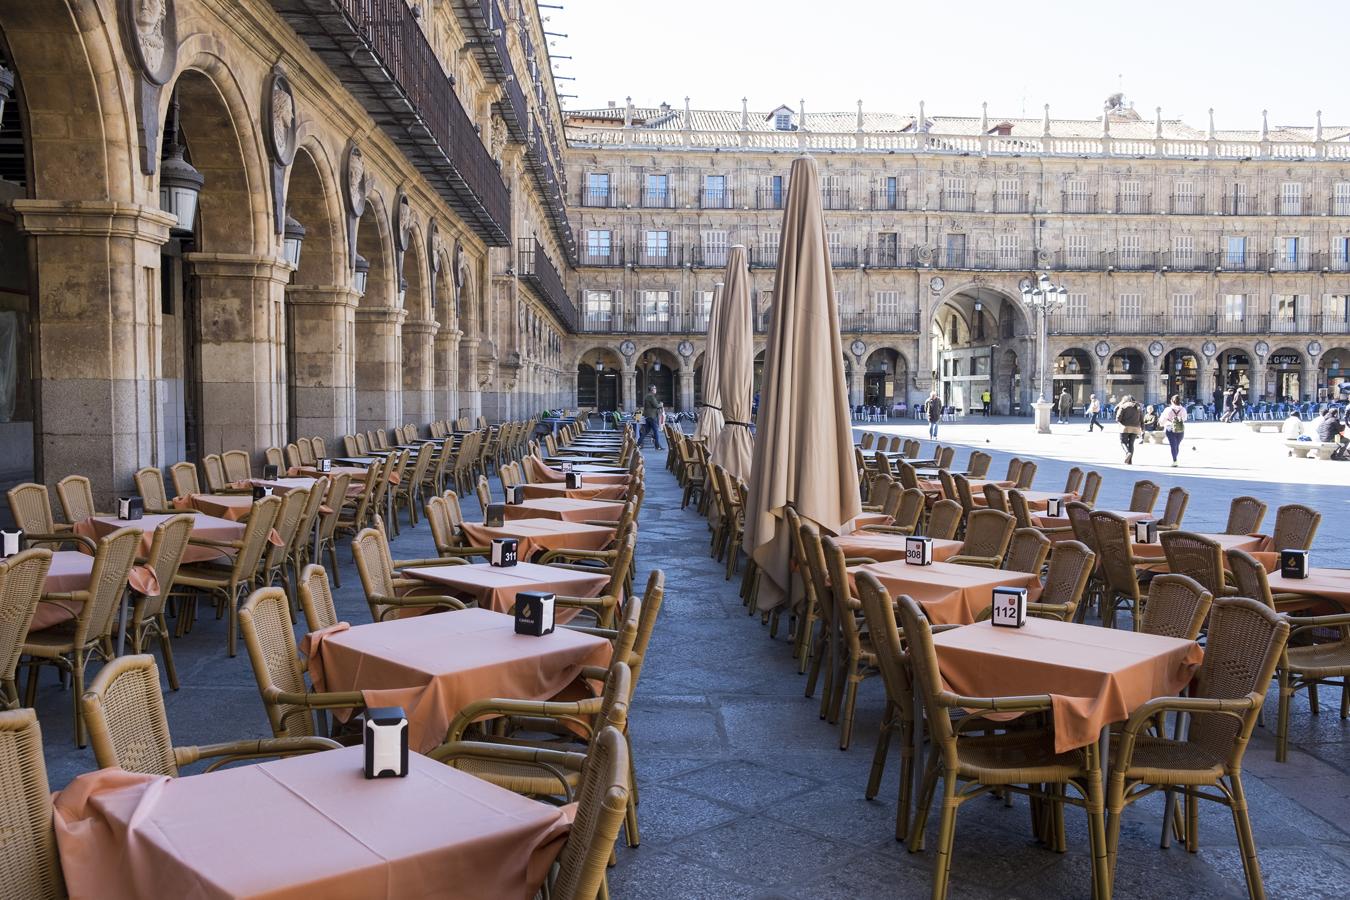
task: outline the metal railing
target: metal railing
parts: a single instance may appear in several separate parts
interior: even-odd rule
[[[608,247],[600,246],[581,246],[578,255],[578,266],[601,267],[621,267],[624,263],[624,249],[622,244],[613,244]]]
[[[1150,194],[1132,194],[1118,193],[1115,198],[1114,211],[1119,214],[1148,214],[1153,212],[1152,205],[1152,198]]]
[[[899,268],[914,264],[907,262],[907,255],[904,249],[897,246],[874,246],[866,248],[864,258],[864,263],[867,267],[883,269],[890,268]]]
[[[1028,195],[1024,194],[1009,195],[1000,193],[994,195],[993,209],[994,213],[1024,213],[1030,210]]]
[[[848,210],[852,208],[850,204],[850,190],[845,188],[821,188],[823,208],[827,210]]]
[[[644,208],[660,208],[673,209],[676,205],[676,194],[674,188],[668,188],[664,190],[655,190],[644,187],[639,193],[640,206]]]
[[[903,190],[880,189],[871,191],[871,209],[875,211],[893,210],[900,211],[908,209],[907,202],[907,192]]]
[[[756,190],[756,210],[780,210],[784,208],[787,191],[785,186],[783,189],[767,188],[760,188]]]
[[[1180,195],[1174,194],[1169,197],[1168,211],[1172,215],[1203,215],[1208,213],[1205,202],[1204,194],[1186,194]]]
[[[1256,198],[1243,195],[1229,194],[1223,198],[1220,212],[1224,215],[1260,215],[1260,210],[1259,204]]]
[[[944,211],[973,211],[973,194],[969,192],[952,193],[945,190],[939,190],[939,210]]]
[[[675,246],[662,247],[643,244],[631,249],[629,260],[635,266],[650,268],[679,268],[683,263],[683,255],[682,248]]]
[[[538,295],[558,316],[567,329],[575,332],[579,315],[576,306],[567,292],[560,275],[540,244],[534,238],[526,238],[518,241],[518,276],[533,288]]]
[[[699,208],[704,209],[731,209],[735,208],[733,189],[728,188],[709,190],[705,188],[699,190]]]
[[[583,188],[580,193],[580,206],[591,208],[613,208],[616,204],[615,193],[611,188],[606,190]]]
[[[1097,193],[1087,194],[1061,192],[1061,210],[1066,213],[1096,213],[1100,211]]]

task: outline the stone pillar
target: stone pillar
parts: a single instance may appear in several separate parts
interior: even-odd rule
[[[192,253],[184,256],[197,282],[199,310],[200,410],[203,455],[239,448],[254,454],[266,447],[285,445],[284,384],[277,349],[284,345],[284,298],[291,267],[274,258],[232,253]]]
[[[865,373],[861,364],[855,363],[849,380],[849,399],[850,405],[853,409],[862,404],[864,393],[864,377]]]
[[[1168,373],[1163,371],[1160,360],[1151,359],[1146,355],[1144,361],[1144,401],[1145,405],[1165,403],[1167,398],[1164,394],[1164,378]]]
[[[636,371],[631,365],[625,364],[622,370],[619,403],[621,412],[630,412],[635,408],[636,396]]]
[[[434,340],[440,325],[435,320],[405,320],[402,327],[403,370],[402,374],[403,402],[403,421],[423,426],[436,418],[435,405],[435,377]]]
[[[1249,371],[1249,385],[1250,389],[1247,396],[1247,402],[1254,403],[1267,396],[1267,366],[1264,358],[1257,356],[1251,356],[1252,361]]]
[[[1200,359],[1197,377],[1197,400],[1202,403],[1210,402],[1214,391],[1215,379],[1215,368],[1208,361]]]
[[[355,430],[355,411],[353,403],[353,353],[352,338],[359,295],[349,286],[291,285],[285,291],[291,322],[288,366],[294,387],[293,404],[290,415],[295,431],[290,437],[321,435],[331,447],[334,440]]]
[[[460,415],[459,408],[460,385],[459,346],[462,334],[458,329],[443,327],[435,333],[433,345],[435,397],[434,402],[434,418],[451,422]]]
[[[481,339],[474,337],[461,337],[459,346],[460,386],[458,399],[459,407],[455,418],[467,417],[472,420],[481,414],[481,397],[478,367],[478,350]]]
[[[687,364],[679,370],[679,410],[684,411],[693,411],[695,403],[694,396],[694,370],[691,364]]]
[[[1292,398],[1296,401],[1302,401],[1305,397],[1315,402],[1318,396],[1317,390],[1319,370],[1317,358],[1309,356],[1305,351],[1302,357],[1302,366],[1300,371],[1299,388],[1300,397]]]
[[[355,404],[357,430],[386,430],[396,424],[403,424],[400,327],[406,314],[404,310],[387,307],[360,307],[355,312],[357,340],[355,350]]]
[[[92,482],[97,507],[107,509],[113,496],[130,490],[134,471],[146,465],[162,466],[178,460],[164,459],[163,401],[160,320],[160,252],[175,218],[156,209],[132,204],[101,201],[69,202],[21,199],[12,201],[19,228],[29,235],[29,259],[35,314],[32,368],[35,405],[35,465],[38,478],[50,484],[71,473],[85,474]]]
[[[1094,368],[1091,385],[1091,393],[1095,393],[1103,405],[1108,394],[1107,388],[1108,382],[1107,378],[1109,362],[1109,358],[1105,360],[1098,359],[1097,364]],[[1151,402],[1147,398],[1147,389],[1144,396],[1141,400],[1146,403]]]

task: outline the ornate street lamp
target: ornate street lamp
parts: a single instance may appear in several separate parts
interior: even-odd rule
[[[1060,309],[1067,303],[1068,289],[1053,284],[1047,273],[1041,273],[1036,285],[1024,284],[1021,290],[1023,300],[1026,305],[1038,311],[1039,337],[1038,372],[1038,400],[1034,402],[1036,428],[1039,433],[1050,433],[1050,413],[1051,403],[1046,399],[1045,392],[1047,370],[1048,316],[1050,312]]]
[[[402,309],[405,307],[405,303],[408,285],[408,281],[404,276],[400,275],[399,288],[398,290],[397,301],[398,308]]]
[[[307,230],[294,218],[287,214],[285,218],[284,229],[283,255],[287,263],[294,268],[298,269],[303,241]]]
[[[354,268],[353,286],[360,296],[364,296],[366,292],[370,268],[370,262],[364,257],[357,252],[355,259]]]
[[[175,95],[170,108],[170,126],[167,130],[165,154],[160,167],[160,205],[162,210],[176,216],[178,222],[170,231],[180,235],[190,234],[194,231],[199,197],[204,184],[204,176],[184,159],[185,148],[178,141],[178,102]]]

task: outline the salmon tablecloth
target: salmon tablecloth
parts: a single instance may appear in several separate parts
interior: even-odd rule
[[[948,689],[965,696],[986,697],[1049,694],[1052,698],[1056,753],[1062,753],[1097,741],[1104,726],[1124,720],[1142,704],[1156,697],[1174,695],[1188,683],[1203,659],[1203,649],[1193,641],[1030,617],[1023,628],[1003,628],[983,622],[939,633],[932,638],[942,679]]]
[[[855,518],[852,522],[854,529],[859,529],[867,525],[891,525],[894,521],[892,517],[883,513],[871,512],[864,512]]]
[[[902,561],[859,565],[850,569],[850,582],[858,572],[868,572],[876,577],[892,597],[907,594],[923,607],[934,625],[956,624],[962,625],[974,622],[976,616],[991,605],[994,588],[1002,586],[1028,587],[1028,602],[1034,602],[1042,592],[1038,575],[935,561],[929,566],[911,565]]]
[[[144,531],[140,552],[141,557],[148,555],[153,543],[153,532],[158,525],[171,516],[167,514],[148,514],[137,520],[126,521],[111,517],[96,516],[75,524],[74,531],[96,541],[102,537],[124,527],[134,527]],[[242,523],[206,514],[193,516],[193,528],[189,537],[212,540],[231,541],[242,539],[246,526]],[[233,554],[224,552],[219,549],[188,544],[181,562],[188,563],[206,561]],[[274,528],[269,535],[269,541],[278,546],[283,543]]]
[[[237,522],[245,520],[252,510],[253,502],[252,495],[195,493],[185,496],[176,497],[171,501],[175,509],[194,510],[212,516]]]
[[[593,484],[609,484],[628,485],[630,476],[624,468],[583,464],[573,466],[573,470],[584,474],[583,482],[589,482]],[[535,456],[526,456],[525,463],[529,482],[536,483],[561,482],[565,481],[564,471],[548,466]]]
[[[1077,499],[1078,494],[1071,492],[1026,490],[1021,492],[1031,510],[1046,510],[1049,499],[1059,499],[1065,502]],[[972,481],[972,498],[978,507],[986,505],[986,500],[982,488],[976,489]],[[1002,486],[1010,484],[1009,482],[993,482]]]
[[[332,466],[327,473],[321,472],[316,466],[302,466],[289,468],[287,477],[305,477],[309,478],[328,477],[332,478],[345,473],[354,481],[364,482],[369,472],[368,468],[349,466]]]
[[[1034,521],[1038,527],[1048,529],[1067,528],[1071,525],[1067,516],[1053,517],[1042,515],[1034,515]],[[1130,522],[1152,519],[1157,517],[1149,513],[1112,510],[1116,514],[1121,516]],[[1047,535],[1053,541],[1074,540],[1073,534],[1069,532],[1055,532]]]
[[[553,518],[577,523],[595,520],[617,521],[622,513],[625,505],[621,502],[571,499],[564,497],[553,497],[541,499],[527,500],[521,503],[505,505],[505,520],[543,518]]]
[[[46,600],[45,595],[69,593],[88,589],[95,557],[83,551],[53,551],[49,569],[42,588],[43,599],[37,606],[29,627],[30,632],[45,629],[76,618],[83,607],[82,601]],[[131,589],[146,595],[157,595],[161,588],[156,574],[151,567],[144,565],[133,566],[128,576],[128,584]]]
[[[833,540],[849,558],[865,557],[873,559],[879,562],[904,561],[906,536],[864,531],[857,531],[850,534],[837,537]],[[933,557],[935,561],[943,561],[956,554],[963,543],[957,540],[934,539],[933,544]]]
[[[1161,541],[1157,543],[1132,543],[1132,552],[1139,565],[1157,573],[1163,573],[1169,571]],[[1200,535],[1217,541],[1224,550],[1237,549],[1251,553],[1259,549],[1264,538],[1259,535],[1204,534]],[[1226,552],[1223,559],[1227,568]]]
[[[312,634],[303,640],[301,651],[311,658],[309,670],[316,691],[362,691],[369,707],[401,706],[409,718],[409,747],[424,753],[442,743],[453,715],[473,701],[491,698],[547,700],[574,683],[585,666],[608,667],[613,645],[605,638],[563,628],[541,637],[514,634],[514,617],[483,609],[466,610],[400,619],[330,631],[317,641]]]
[[[547,518],[506,519],[502,527],[490,527],[482,523],[462,522],[461,527],[473,546],[490,546],[492,538],[511,537],[519,540],[518,559],[528,561],[541,551],[562,549],[575,550],[602,550],[615,536],[614,528]]]
[[[602,572],[594,574],[524,562],[510,567],[494,567],[488,564],[454,565],[404,569],[400,574],[449,588],[454,595],[475,600],[480,608],[506,614],[513,614],[517,592],[522,591],[547,591],[564,596],[581,597],[598,597],[609,582],[609,574]],[[571,620],[580,611],[574,608],[556,610],[555,620],[560,624]]]
[[[1327,614],[1350,609],[1350,570],[1314,567],[1310,567],[1308,577],[1303,579],[1287,578],[1279,573],[1278,559],[1268,577],[1269,586],[1273,594],[1286,593],[1325,599],[1335,604],[1341,610],[1327,609]],[[1285,611],[1282,604],[1281,611]]]
[[[583,488],[568,489],[563,482],[528,484],[522,486],[524,495],[527,500],[551,498],[563,498],[583,500],[608,500],[621,501],[625,499],[627,494],[627,486],[617,484],[607,484],[589,485],[583,476]]]
[[[357,746],[175,778],[105,769],[81,775],[55,797],[55,827],[65,881],[72,897],[127,898],[162,897],[223,898],[229,897],[312,898],[494,897],[527,900],[539,890],[567,835],[575,809],[539,803],[417,754],[410,754],[407,778],[364,779],[362,748]]]

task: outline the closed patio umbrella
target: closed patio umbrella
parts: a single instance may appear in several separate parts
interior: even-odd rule
[[[716,438],[723,426],[722,397],[720,386],[720,344],[718,336],[718,320],[723,284],[719,282],[715,286],[707,324],[707,338],[702,368],[702,405],[699,410],[693,438],[705,441],[705,445],[710,451],[715,445]]]
[[[848,531],[861,509],[838,319],[816,161],[806,157],[794,160],[782,228],[745,519],[744,548],[760,568],[758,608],[768,611],[788,600],[790,544],[784,509],[790,504],[802,518],[816,524],[827,535]]]
[[[744,480],[750,479],[752,454],[750,429],[753,383],[753,329],[748,266],[746,248],[742,245],[733,245],[729,251],[725,278],[719,306],[717,332],[719,377],[723,411],[723,427],[712,450],[711,462],[723,466],[731,476]]]

